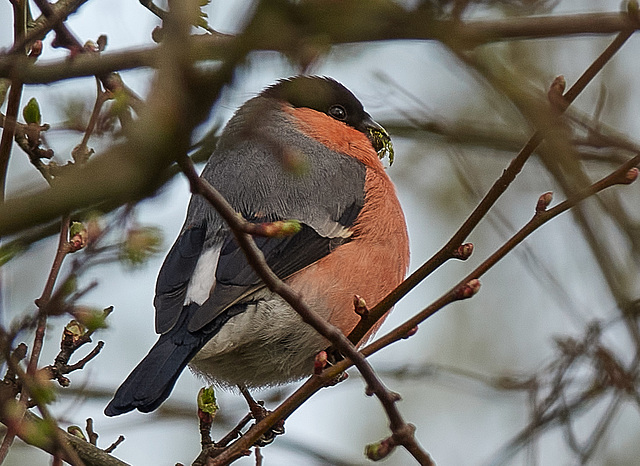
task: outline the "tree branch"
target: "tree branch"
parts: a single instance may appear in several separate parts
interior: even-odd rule
[[[303,28],[292,30],[288,20],[279,17],[287,31],[291,30],[293,35],[288,41],[279,41],[271,28],[265,30],[261,24],[255,26],[256,39],[254,50],[268,50],[294,54],[301,41],[307,43],[322,38],[330,38],[333,45],[396,40],[435,40],[454,45],[459,48],[466,49],[492,42],[508,40],[525,40],[576,35],[607,35],[629,30],[637,30],[640,26],[637,15],[622,13],[592,13],[588,14],[513,18],[462,22],[435,19],[428,11],[405,10],[392,3],[381,3],[378,8],[370,8],[371,4],[354,1],[332,3],[329,11],[324,8],[322,2],[311,2],[287,5],[293,18],[302,16]],[[161,46],[152,46],[128,51],[104,53],[99,56],[86,54],[76,57],[71,61],[65,59],[36,65],[19,56],[6,54],[0,57],[0,77],[19,79],[26,84],[42,84],[75,77],[101,75],[111,72],[143,67],[157,67]],[[235,37],[221,34],[200,36],[195,39],[189,58],[194,61],[219,60],[227,58],[227,48]],[[354,27],[354,19],[368,27]],[[285,11],[276,11],[277,15],[285,15]]]
[[[373,325],[397,302],[442,264],[454,257],[454,253],[507,189],[520,172],[526,162],[544,138],[545,131],[537,130],[508,166],[469,216],[447,243],[425,263],[371,310],[366,317],[362,319],[349,335],[350,342],[359,342]],[[560,96],[562,100],[561,107],[556,110],[563,113],[634,32],[629,30],[620,33],[592,64],[585,71],[569,90],[565,94]],[[549,126],[548,122],[545,127]]]

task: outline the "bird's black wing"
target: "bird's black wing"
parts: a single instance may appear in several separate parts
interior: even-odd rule
[[[159,273],[156,284],[156,294],[154,300],[154,306],[163,312],[156,312],[156,333],[164,333],[174,326],[180,315],[185,302],[187,287],[202,252],[206,236],[206,224],[197,226],[184,229],[176,240],[166,257]]]
[[[268,264],[279,277],[284,278],[315,262],[349,239],[350,229],[364,205],[366,168],[356,159],[331,150],[319,142],[303,134],[289,123],[284,124],[275,116],[263,119],[276,122],[264,134],[242,134],[246,138],[229,145],[221,143],[203,171],[202,177],[210,182],[244,218],[252,222],[287,220],[298,220],[302,225],[302,230],[293,236],[281,238],[256,238],[256,243],[265,256]],[[203,243],[199,243],[201,253],[212,248],[221,248],[215,272],[215,283],[208,298],[188,321],[188,329],[193,332],[205,327],[230,306],[237,303],[263,285],[239,248],[226,224],[202,197],[193,196],[185,225],[201,225],[206,221],[206,236]],[[181,311],[178,297],[184,299],[188,285],[189,269],[192,274],[198,260],[177,254],[175,261],[168,257],[159,275],[156,298],[157,328],[159,332],[167,331],[176,322]],[[283,155],[273,141],[287,141],[286,150],[295,152],[301,159],[302,170],[292,171],[284,162]],[[177,242],[193,245],[192,234],[200,240],[200,233],[183,233]],[[228,125],[226,131],[233,131],[235,126],[233,120]],[[220,141],[232,139],[223,135]]]

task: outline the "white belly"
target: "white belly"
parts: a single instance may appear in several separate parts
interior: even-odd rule
[[[299,315],[286,304],[279,296],[272,295],[266,300],[262,300],[248,306],[247,310],[231,318],[191,361],[190,368],[211,382],[219,385],[230,386],[242,384],[250,388],[276,385],[301,379],[312,374],[315,355],[328,346],[328,342],[311,327],[303,322]]]

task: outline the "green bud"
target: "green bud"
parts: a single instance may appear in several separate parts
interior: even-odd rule
[[[27,124],[34,124],[41,125],[41,115],[40,108],[38,102],[35,98],[31,98],[23,109],[23,115],[24,119]]]
[[[389,439],[385,439],[378,442],[371,444],[366,445],[365,450],[365,456],[369,459],[373,461],[379,461],[388,457],[391,452],[396,448]]]
[[[69,336],[75,341],[76,341],[86,333],[86,327],[76,320],[72,320],[65,326],[64,333]]]
[[[75,222],[75,221],[71,223],[69,230],[69,236],[72,237],[77,234],[80,234],[85,228],[84,224],[81,222]]]
[[[214,417],[219,408],[216,401],[214,388],[210,386],[201,388],[198,394],[197,401],[198,408],[199,410]]]
[[[72,425],[67,428],[67,432],[72,435],[86,441],[87,440],[81,428],[77,426],[73,425]]]
[[[120,256],[122,260],[132,266],[137,266],[142,264],[151,256],[159,252],[162,244],[162,233],[160,229],[156,227],[143,227],[129,230],[126,238],[121,247],[121,252]]]
[[[80,325],[84,326],[87,330],[92,332],[101,328],[107,328],[106,318],[107,316],[103,310],[86,307],[76,307],[73,311],[73,315]]]

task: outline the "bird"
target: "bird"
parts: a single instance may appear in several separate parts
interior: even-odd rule
[[[390,137],[383,127],[374,121],[351,91],[334,79],[324,76],[299,75],[277,81],[241,106],[225,126],[210,157],[200,176],[218,190],[244,219],[255,224],[295,220],[300,230],[291,236],[253,238],[274,273],[303,297],[312,310],[347,335],[361,319],[354,309],[355,294],[369,304],[376,304],[404,280],[409,264],[409,244],[405,218],[393,184],[380,157],[392,149]],[[312,375],[316,355],[330,345],[279,296],[265,287],[237,244],[232,231],[210,204],[196,193],[191,198],[183,227],[164,261],[157,278],[154,301],[157,342],[116,391],[104,412],[110,417],[136,410],[149,413],[159,407],[169,396],[177,380],[186,367],[217,387],[251,389],[282,385]]]

